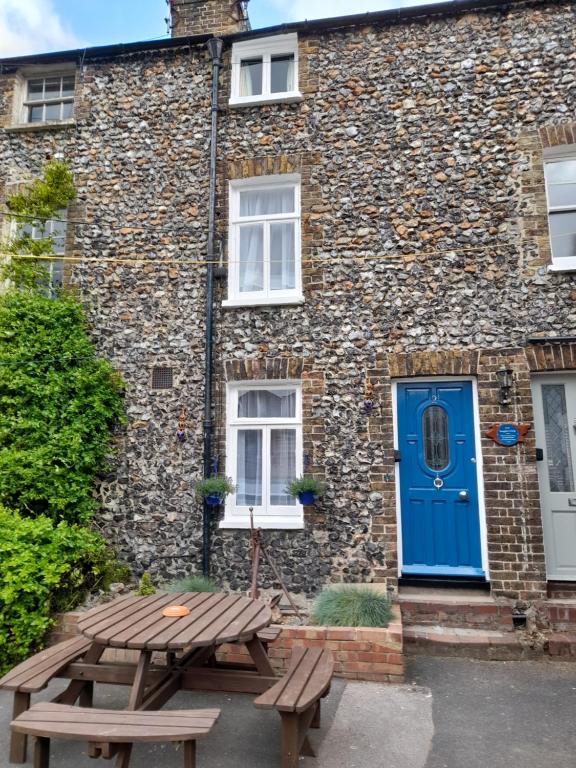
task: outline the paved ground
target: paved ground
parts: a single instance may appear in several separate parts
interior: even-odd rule
[[[576,768],[576,664],[541,662],[481,662],[417,657],[409,660],[408,685],[395,686],[337,681],[325,706],[324,728],[311,739],[320,747],[318,760],[307,758],[301,761],[302,768],[486,768],[545,768]],[[219,706],[223,711],[221,721],[210,737],[199,745],[198,768],[276,768],[279,764],[279,720],[275,713],[253,709],[250,697],[214,694],[202,695],[180,694],[170,702],[170,707]],[[132,765],[136,768],[181,768],[181,756],[170,746],[154,745],[135,749]],[[78,744],[54,743],[51,768],[95,768],[100,764],[86,758]],[[0,693],[0,768],[8,768],[6,735],[10,717],[11,695]],[[103,685],[95,703],[99,706],[122,707],[126,702],[126,692]],[[62,686],[54,684],[43,698],[50,698]]]

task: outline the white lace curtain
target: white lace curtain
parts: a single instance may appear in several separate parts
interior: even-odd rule
[[[260,223],[243,224],[240,228],[240,292],[253,292],[262,291],[269,286],[264,286],[264,261],[266,257],[270,260],[270,290],[286,290],[295,288],[295,221],[273,222],[264,221]],[[271,216],[278,214],[293,213],[295,208],[294,187],[288,187],[279,189],[245,191],[240,194],[240,217]],[[265,255],[265,242],[267,238],[269,252]]]

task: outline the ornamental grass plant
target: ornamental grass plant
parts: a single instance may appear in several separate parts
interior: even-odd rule
[[[321,592],[314,602],[311,612],[312,621],[316,624],[323,625],[345,627],[387,627],[390,621],[392,610],[391,602],[387,596],[373,589],[357,585],[343,584],[331,587]]]
[[[214,593],[220,591],[220,587],[213,581],[207,577],[200,575],[192,575],[179,580],[178,580],[167,585],[166,589],[170,592],[207,592]]]

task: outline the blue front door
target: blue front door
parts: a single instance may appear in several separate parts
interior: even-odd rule
[[[398,434],[402,544],[402,575],[484,576],[482,565],[472,388],[472,382],[451,382],[398,384]]]

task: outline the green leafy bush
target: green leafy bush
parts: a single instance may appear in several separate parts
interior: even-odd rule
[[[107,362],[96,358],[94,348],[87,334],[83,308],[75,298],[63,294],[55,300],[29,292],[11,291],[0,297],[0,503],[27,516],[46,515],[56,522],[62,520],[73,523],[89,521],[98,506],[93,493],[95,477],[105,469],[111,450],[112,428],[123,420],[122,383]]]
[[[89,529],[61,522],[58,526],[44,516],[29,519],[0,507],[0,674],[42,647],[45,636],[52,623],[51,613],[73,609],[82,600],[89,589],[101,586],[110,578],[114,568],[113,556],[103,538]]]
[[[355,585],[343,585],[327,588],[317,597],[312,607],[311,616],[314,623],[321,625],[360,627],[387,627],[391,617],[391,604],[387,596],[375,590]]]
[[[209,592],[214,593],[220,591],[219,586],[209,578],[199,575],[193,575],[166,585],[169,592]]]

